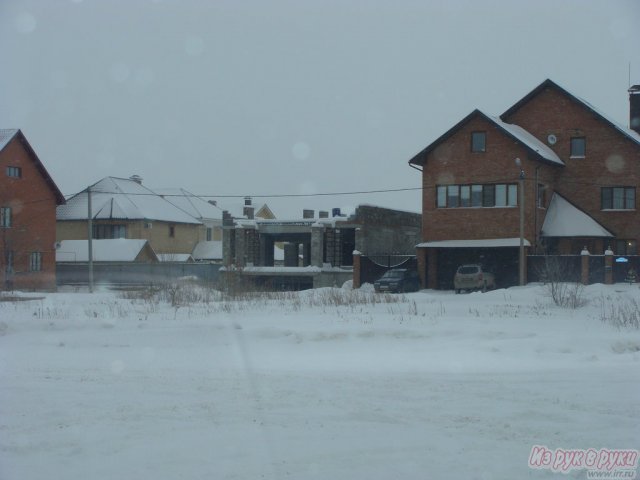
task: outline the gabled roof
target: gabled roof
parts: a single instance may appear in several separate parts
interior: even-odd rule
[[[154,189],[154,191],[166,200],[195,218],[202,220],[222,220],[222,209],[198,196],[182,188],[166,188],[164,189]]]
[[[15,137],[21,143],[34,162],[36,167],[54,195],[56,200],[56,205],[61,205],[65,203],[64,195],[62,194],[33,149],[20,129],[0,129],[0,153]]]
[[[1,152],[4,148],[13,138],[19,131],[18,129],[0,129],[0,150]]]
[[[223,254],[222,241],[200,241],[195,247],[192,253],[193,258],[198,261],[207,260],[222,260]]]
[[[228,212],[232,217],[237,219],[246,218],[244,211],[245,206],[244,203],[229,201],[224,199],[217,201],[217,205],[223,210]],[[268,205],[266,203],[259,207],[256,205],[251,205],[254,210],[254,217],[269,219],[275,219],[276,217]]]
[[[181,262],[183,263],[195,261],[191,254],[187,253],[161,253],[157,255],[159,262]]]
[[[519,247],[520,243],[520,237],[515,237],[513,238],[481,239],[444,240],[442,241],[430,241],[421,243],[415,246],[418,248],[494,248],[515,247]],[[523,245],[529,247],[531,246],[530,242],[523,238]]]
[[[564,162],[558,157],[556,153],[545,144],[534,136],[522,128],[516,125],[506,123],[498,118],[487,115],[476,109],[416,155],[409,162],[410,164],[423,166],[426,160],[427,155],[432,151],[440,144],[453,135],[461,128],[470,121],[478,116],[492,123],[496,126],[504,133],[520,143],[535,157],[542,161],[559,166],[563,166]]]
[[[136,220],[154,220],[174,223],[201,224],[201,222],[161,196],[137,182],[132,180],[112,177],[106,177],[90,187],[91,192],[92,214],[93,219]],[[66,204],[57,208],[57,220],[86,220],[88,213],[88,195],[86,190],[68,199]]]
[[[255,213],[255,217],[267,219],[275,219],[276,217],[272,210],[269,207],[265,202]]]
[[[532,99],[547,88],[554,89],[586,109],[611,127],[617,130],[632,141],[640,145],[640,134],[630,129],[620,126],[610,119],[588,102],[574,95],[550,79],[547,79],[539,85],[503,113],[499,118],[506,120],[513,114]]]
[[[558,193],[554,193],[547,211],[541,232],[541,236],[546,237],[613,237],[615,236],[589,215],[572,204]]]
[[[92,252],[93,260],[97,262],[133,262],[140,256],[143,250],[147,250],[149,257],[153,260],[157,261],[157,257],[147,240],[141,239],[102,239],[98,240],[94,239],[92,242]],[[88,262],[88,240],[62,240],[56,252],[56,262]]]

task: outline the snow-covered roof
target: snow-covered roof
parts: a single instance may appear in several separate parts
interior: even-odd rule
[[[518,125],[506,123],[496,117],[489,117],[500,127],[505,130],[518,140],[547,160],[560,165],[564,165],[564,163],[552,149],[533,135]]]
[[[459,122],[413,157],[408,163],[418,165],[423,165],[426,160],[426,156],[444,141],[453,135],[463,126],[475,117],[479,116],[490,122],[494,123],[498,128],[536,154],[543,160],[553,164],[563,166],[564,162],[560,159],[556,153],[543,142],[527,131],[518,125],[506,123],[500,118],[488,115],[476,108],[468,115]]]
[[[640,134],[628,128],[623,127],[619,125],[604,114],[587,101],[573,94],[566,89],[550,79],[546,79],[530,92],[512,106],[499,117],[503,118],[507,118],[543,90],[548,87],[554,88],[575,101],[579,103],[592,112],[618,131],[631,140],[640,145]]]
[[[161,253],[157,255],[159,262],[191,262],[194,260],[191,254],[187,253]]]
[[[176,223],[201,224],[200,221],[153,191],[133,180],[111,177],[106,177],[90,187],[91,191],[92,215],[94,219],[149,220],[163,221]],[[68,199],[66,204],[58,207],[56,214],[57,220],[86,220],[88,212],[88,198],[87,191],[83,191]]]
[[[193,251],[192,255],[194,259],[199,261],[204,260],[219,260],[223,258],[222,250],[222,241],[200,241],[195,247]]]
[[[163,189],[153,189],[153,191],[161,196],[166,200],[190,215],[195,218],[202,220],[222,220],[222,209],[210,203],[206,200],[182,188],[165,188]]]
[[[559,194],[554,193],[547,211],[545,219],[542,228],[541,235],[545,237],[613,237],[613,235],[589,215],[573,205]]]
[[[114,262],[118,261],[127,262],[135,261],[138,256],[143,249],[147,245],[148,241],[143,239],[102,239],[98,240],[92,240],[92,246],[93,260],[97,262]],[[56,251],[56,262],[88,262],[88,240],[64,240],[60,242],[60,246]],[[149,246],[149,251],[153,252]]]
[[[516,237],[514,238],[482,239],[455,240],[433,241],[421,243],[415,246],[419,248],[487,248],[510,247],[519,247],[520,243],[520,237]],[[524,246],[528,247],[531,245],[528,240],[524,239]]]
[[[313,275],[322,272],[323,268],[317,266],[295,267],[273,266],[274,267],[260,266],[248,266],[243,268],[243,274],[259,274],[302,275]]]
[[[0,129],[0,152],[5,147],[18,132],[18,129]]]

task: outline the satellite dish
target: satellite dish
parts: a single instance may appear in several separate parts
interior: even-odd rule
[[[547,140],[550,145],[554,145],[557,141],[557,137],[553,134],[549,134],[547,138]]]

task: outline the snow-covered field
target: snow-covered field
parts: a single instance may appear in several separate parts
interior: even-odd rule
[[[531,286],[457,296],[450,292],[423,291],[393,298],[399,302],[370,303],[374,293],[363,293],[357,302],[341,304],[340,298],[353,299],[353,291],[334,289],[307,291],[272,300],[200,302],[175,308],[166,303],[126,299],[113,292],[46,294],[41,300],[0,302],[0,476],[1,480],[59,479],[449,479],[586,478],[585,470],[575,470],[566,475],[527,467],[532,445],[571,449],[640,448],[640,330],[619,330],[601,321],[603,300],[608,306],[640,297],[638,285],[592,286],[585,288],[586,306],[573,310],[556,307],[540,285]]]

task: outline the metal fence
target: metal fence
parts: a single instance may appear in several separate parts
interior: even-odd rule
[[[379,279],[385,272],[393,268],[403,268],[417,270],[417,260],[415,255],[382,254],[376,255],[362,255],[360,259],[360,280],[361,284],[368,283],[372,283]]]
[[[171,282],[183,277],[192,277],[198,281],[205,283],[217,283],[219,276],[220,264],[204,263],[162,262],[164,263],[112,263],[106,264],[94,263],[93,268],[94,284],[127,285],[151,285]],[[88,263],[65,264],[60,262],[56,267],[56,285],[85,285],[89,284]]]
[[[572,282],[581,280],[582,255],[531,255],[527,256],[528,264],[528,282],[542,282],[550,280],[549,276],[553,275],[556,281],[565,281]],[[613,256],[613,283],[619,283],[631,281],[635,275],[635,282],[640,281],[640,256],[635,255],[627,256]],[[589,255],[589,267],[588,284],[604,283],[606,270],[605,265],[606,255]]]
[[[528,282],[546,282],[552,280],[566,282],[579,282],[581,279],[581,255],[529,255],[527,258],[527,277]]]

